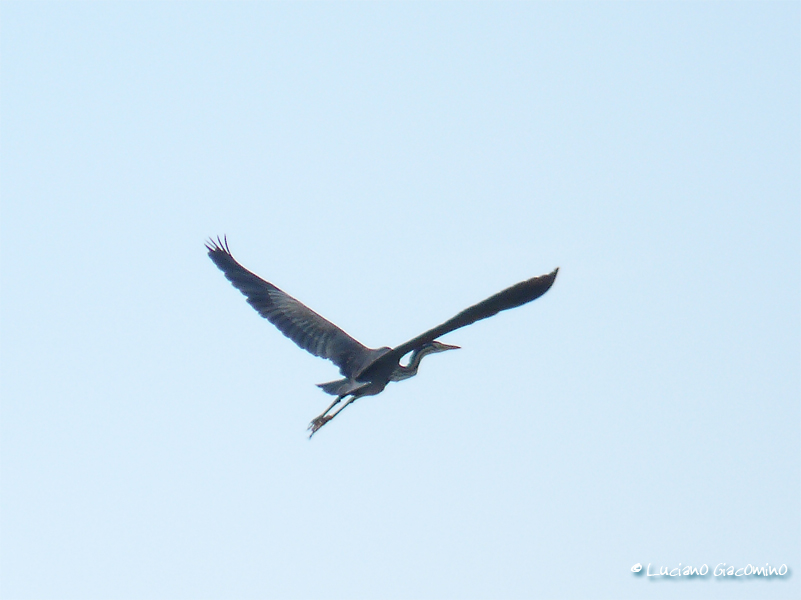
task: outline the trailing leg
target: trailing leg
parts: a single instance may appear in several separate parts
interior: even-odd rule
[[[317,417],[312,420],[307,429],[311,431],[309,436],[310,438],[326,423],[334,417],[327,414],[346,396],[338,396],[329,406],[326,410]]]

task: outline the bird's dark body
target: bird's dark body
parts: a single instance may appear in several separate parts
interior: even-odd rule
[[[240,265],[233,257],[226,243],[219,240],[206,243],[209,256],[236,288],[240,290],[254,309],[300,347],[317,356],[328,359],[338,366],[344,379],[318,385],[326,392],[337,397],[330,407],[310,424],[310,428],[313,434],[358,397],[380,394],[390,381],[398,381],[414,376],[423,357],[429,354],[457,348],[440,342],[435,339],[457,329],[494,315],[501,311],[517,307],[532,301],[546,292],[554,282],[558,269],[549,274],[529,279],[512,286],[462,311],[444,323],[394,348],[384,347],[373,349],[366,347],[333,324],[272,284],[260,278]],[[352,396],[339,410],[329,415],[332,408],[347,396]],[[402,366],[400,360],[411,352],[409,365]]]

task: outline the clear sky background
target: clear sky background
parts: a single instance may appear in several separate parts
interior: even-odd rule
[[[801,59],[800,3],[536,3],[476,4],[2,3],[0,58],[2,152],[0,594],[4,599],[150,599],[801,598]],[[337,368],[300,350],[252,310],[205,255],[204,240],[226,233],[236,259],[371,346],[397,345],[510,284],[562,267],[553,289],[538,301],[443,337],[463,349],[426,358],[417,377],[356,403],[309,442],[305,427],[330,401],[314,384],[337,378]],[[788,565],[784,578],[650,578],[630,572],[636,565]]]

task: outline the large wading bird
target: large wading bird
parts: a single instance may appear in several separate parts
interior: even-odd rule
[[[368,348],[288,294],[244,268],[233,257],[228,247],[227,239],[221,240],[218,236],[217,241],[209,240],[206,245],[209,257],[261,316],[267,319],[298,346],[316,356],[331,360],[339,368],[344,379],[317,385],[336,398],[326,410],[312,421],[308,428],[311,436],[359,397],[380,394],[389,382],[404,380],[416,375],[421,361],[427,355],[460,348],[435,340],[440,336],[498,313],[530,302],[547,292],[555,280],[558,270],[516,284],[459,313],[451,319],[397,347]],[[409,362],[405,366],[399,361],[411,351]],[[335,412],[331,410],[347,399]]]

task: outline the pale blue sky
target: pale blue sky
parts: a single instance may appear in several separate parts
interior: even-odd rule
[[[0,595],[3,599],[455,598],[798,598],[801,594],[801,13],[798,3],[534,3],[478,4],[3,3],[0,7],[1,260]],[[463,349],[426,358],[417,377],[360,401],[309,442],[305,426],[330,400],[313,385],[337,377],[335,366],[302,352],[253,311],[205,256],[204,239],[225,233],[236,258],[371,346],[396,345],[512,283],[562,267],[553,290],[534,303],[445,336]],[[637,562],[648,565],[787,564],[789,577],[661,580],[631,574]]]

